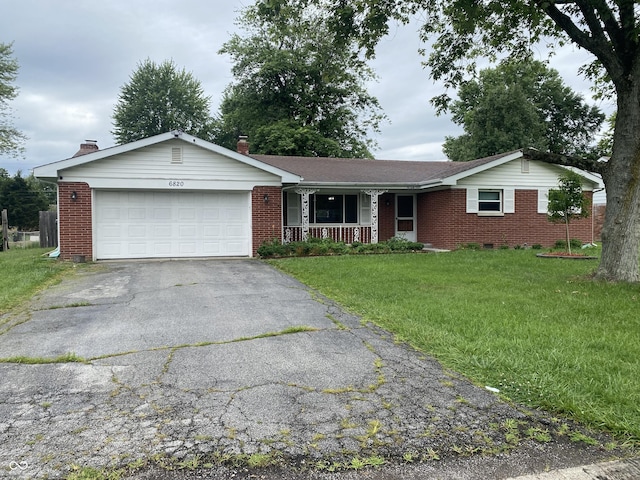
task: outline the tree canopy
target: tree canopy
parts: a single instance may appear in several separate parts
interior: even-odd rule
[[[201,83],[184,69],[179,70],[173,61],[164,61],[160,65],[148,59],[141,63],[131,76],[129,82],[121,87],[117,103],[113,113],[113,134],[118,144],[123,144],[174,130],[178,130],[208,140],[212,130],[212,120],[210,112],[210,97],[205,96]]]
[[[539,61],[526,60],[520,62],[504,61],[496,67],[482,70],[477,78],[462,84],[458,91],[458,99],[452,102],[450,108],[453,122],[463,126],[464,134],[458,137],[446,137],[443,149],[448,158],[455,161],[466,161],[527,147],[531,147],[559,154],[584,154],[595,147],[593,140],[604,120],[604,115],[597,107],[587,104],[580,95],[564,85],[559,73]]]
[[[620,281],[640,281],[640,184],[638,177],[640,170],[640,4],[633,0],[479,0],[390,0],[382,2],[375,0],[296,0],[297,4],[312,5],[324,9],[341,42],[356,40],[369,55],[374,55],[377,41],[388,33],[390,21],[407,22],[416,15],[422,22],[420,33],[423,40],[431,42],[424,63],[431,78],[441,82],[445,91],[431,101],[440,113],[449,108],[451,101],[448,91],[461,85],[476,73],[478,59],[495,61],[500,58],[527,59],[534,49],[555,48],[570,42],[592,54],[593,62],[583,66],[582,71],[600,89],[608,87],[608,92],[618,100],[611,159],[605,163],[562,155],[539,155],[539,159],[583,167],[602,174],[607,194],[607,205],[602,235],[603,247],[601,259],[595,278]],[[258,0],[258,4],[274,7],[294,0]]]
[[[320,10],[292,2],[275,5],[264,2],[244,10],[238,23],[246,31],[243,36],[234,34],[219,52],[230,55],[233,65],[234,82],[227,87],[221,104],[216,137],[219,144],[233,148],[239,134],[249,136],[252,152],[268,154],[346,157],[371,157],[371,148],[375,145],[367,136],[372,131],[376,131],[383,117],[377,99],[367,93],[365,83],[375,78],[373,72],[358,54],[353,42],[343,42],[342,48],[336,49],[336,34],[330,28],[325,17]]]
[[[44,190],[37,185],[38,181],[32,176],[26,179],[21,176],[21,172],[17,172],[12,179],[5,172],[0,171],[0,209],[7,209],[9,221],[9,225],[17,228],[20,230],[36,230],[39,225],[39,212],[48,209],[49,205],[49,200]]]
[[[19,66],[17,61],[13,56],[13,48],[12,44],[0,43],[0,154],[5,155],[18,156],[23,150],[24,134],[16,129],[13,125],[12,120],[12,112],[8,103],[17,97],[18,93],[18,89],[14,84],[18,74]]]

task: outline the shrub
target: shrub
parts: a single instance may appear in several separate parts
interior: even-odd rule
[[[418,250],[422,250],[424,246],[422,243],[416,242],[412,242],[402,237],[393,237],[385,242],[381,242],[386,244],[390,250],[395,251],[405,251],[405,252]]]
[[[292,256],[311,256],[357,254],[403,252],[419,251],[423,249],[424,245],[419,242],[411,242],[402,238],[393,238],[386,242],[380,242],[376,244],[366,244],[359,242],[355,242],[350,245],[330,239],[324,239],[315,237],[311,237],[306,242],[292,242],[287,244],[283,244],[277,239],[265,242],[257,250],[258,255],[264,258]]]
[[[290,252],[288,245],[284,245],[277,239],[273,239],[273,240],[265,242],[257,249],[257,253],[262,257],[287,256],[291,253]]]
[[[554,248],[557,249],[567,250],[567,245],[566,240],[557,240],[554,244]],[[582,244],[582,241],[578,239],[572,239],[571,238],[570,243],[571,248],[581,248]]]

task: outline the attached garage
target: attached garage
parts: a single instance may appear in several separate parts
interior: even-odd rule
[[[250,226],[250,192],[196,192],[154,191],[123,191],[97,190],[94,194],[95,229],[97,233],[95,243],[95,259],[197,257],[230,256],[249,256],[251,243]]]
[[[282,228],[282,186],[300,184],[299,176],[242,154],[180,132],[171,132],[99,151],[95,143],[85,143],[74,157],[33,169],[35,177],[58,184],[59,245],[61,257],[67,259],[80,255],[93,260],[152,258],[241,257],[253,256],[262,242],[273,239]]]

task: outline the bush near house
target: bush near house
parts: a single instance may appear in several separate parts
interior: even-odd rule
[[[395,237],[387,241],[374,244],[368,244],[357,242],[351,244],[347,244],[343,242],[337,242],[331,239],[324,239],[312,237],[306,241],[300,242],[292,242],[284,244],[276,239],[268,242],[264,242],[257,250],[258,255],[263,258],[296,257],[313,256],[359,254],[405,252],[420,251],[424,248],[424,244],[417,242],[411,242],[405,239]]]

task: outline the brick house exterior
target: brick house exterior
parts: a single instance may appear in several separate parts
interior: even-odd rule
[[[443,190],[418,196],[418,213],[423,212],[424,218],[418,218],[419,229],[418,236],[419,241],[448,249],[455,249],[468,244],[477,244],[485,248],[492,248],[539,245],[550,247],[558,240],[564,240],[566,236],[564,224],[554,224],[548,221],[547,216],[537,213],[538,194],[537,190],[515,190],[515,202],[518,207],[513,215],[483,217],[465,212],[466,200],[464,190]],[[592,218],[576,219],[570,223],[571,238],[576,238],[587,244],[592,238]],[[591,201],[592,192],[584,192]]]
[[[253,216],[252,235],[253,243],[252,255],[256,255],[258,247],[265,242],[281,238],[282,224],[282,189],[279,187],[272,187],[258,186],[252,192],[252,208]]]
[[[82,255],[88,260],[127,258],[156,258],[230,256],[255,256],[261,243],[276,239],[284,242],[316,236],[351,242],[378,242],[400,235],[441,249],[453,249],[472,243],[489,248],[510,247],[539,244],[547,247],[564,237],[564,227],[547,221],[545,195],[555,186],[562,167],[530,161],[522,150],[468,162],[419,162],[251,155],[246,137],[239,140],[237,153],[180,132],[173,132],[100,151],[94,141],[85,142],[74,157],[35,168],[35,177],[58,184],[59,248],[63,260]],[[586,243],[594,240],[597,228],[592,217],[571,222],[571,236]],[[601,183],[587,173],[582,186],[589,197]]]
[[[76,256],[83,256],[87,259],[93,259],[92,240],[92,192],[87,183],[81,182],[72,182],[68,183],[60,183],[58,187],[58,216],[59,242],[62,259],[70,259]]]

